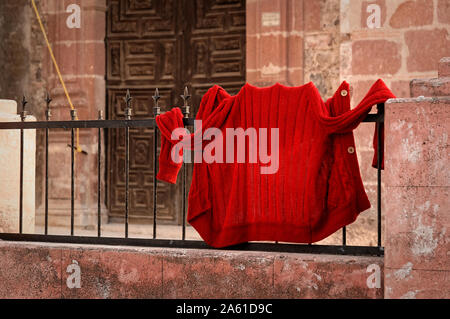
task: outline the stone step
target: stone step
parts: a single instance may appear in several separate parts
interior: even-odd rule
[[[411,97],[426,96],[424,97],[450,96],[450,75],[449,77],[445,77],[430,79],[415,79],[411,81],[410,85]]]
[[[438,77],[441,78],[446,77],[450,77],[450,57],[444,57],[439,61],[438,68]]]

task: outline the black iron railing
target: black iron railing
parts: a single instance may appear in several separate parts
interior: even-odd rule
[[[25,122],[26,113],[25,108],[27,102],[25,97],[22,102],[21,122],[0,122],[0,130],[20,129],[20,156],[19,233],[0,233],[0,239],[6,240],[90,244],[147,246],[152,247],[194,248],[209,249],[213,248],[199,240],[186,240],[186,196],[187,165],[183,165],[182,172],[182,211],[181,240],[163,239],[157,239],[157,192],[158,184],[156,178],[158,155],[157,143],[158,139],[158,129],[154,118],[136,120],[131,118],[131,97],[128,90],[125,99],[125,120],[104,120],[102,112],[99,112],[98,120],[76,120],[76,111],[71,111],[71,121],[50,121],[50,106],[51,100],[47,94],[47,101],[46,121]],[[98,128],[98,155],[102,152],[101,145],[102,129],[120,128],[125,129],[125,207],[124,238],[101,237],[101,156],[98,156],[97,170],[98,180],[97,199],[97,236],[75,236],[74,229],[75,200],[74,202],[75,185],[74,174],[75,174],[74,161],[76,148],[74,142],[74,129]],[[154,159],[153,190],[153,239],[129,238],[129,138],[129,129],[140,127],[153,128],[154,134],[154,144],[153,155]],[[48,135],[50,129],[71,129],[71,197],[70,236],[54,235],[48,234],[49,219],[48,214],[48,154],[49,142]],[[44,234],[23,234],[23,227],[23,134],[25,129],[45,129],[45,190],[44,213]],[[381,137],[381,126],[384,121],[384,104],[377,104],[377,114],[368,114],[363,122],[376,122],[378,133],[377,201],[377,246],[347,246],[346,227],[342,228],[342,245],[334,245],[271,243],[248,243],[225,248],[232,250],[246,250],[309,253],[318,253],[352,255],[369,255],[380,256],[384,254],[384,250],[382,246],[381,207]],[[186,87],[182,97],[184,101],[183,111],[184,117],[183,121],[185,126],[194,126],[194,118],[189,117],[190,111],[188,101],[190,97]],[[154,115],[160,115],[158,88],[154,96]]]

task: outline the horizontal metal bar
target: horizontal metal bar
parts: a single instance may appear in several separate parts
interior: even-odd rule
[[[118,120],[88,120],[66,121],[47,121],[25,122],[0,122],[0,129],[24,129],[57,128],[63,129],[80,128],[104,128],[147,127],[151,128],[155,127],[155,118],[150,119]],[[378,114],[369,114],[362,122],[383,122],[384,120],[383,116]],[[184,125],[194,125],[194,118],[183,118]]]
[[[383,114],[368,114],[364,120],[361,122],[380,122],[380,123],[384,122],[384,118]]]
[[[132,120],[88,120],[66,121],[51,121],[21,122],[0,122],[0,129],[28,129],[51,128],[69,129],[74,128],[104,128],[147,127],[151,128],[155,127],[155,118],[150,119]],[[183,118],[184,125],[194,125],[194,118]]]
[[[218,249],[207,245],[205,242],[197,240],[181,240],[159,239],[124,238],[102,237],[72,236],[29,234],[0,233],[0,239],[10,241],[35,242],[60,243],[77,244],[110,245],[117,245],[148,247],[179,248],[190,249]],[[384,256],[384,247],[368,246],[345,246],[323,245],[312,245],[275,243],[246,243],[219,249],[222,250],[258,251],[274,252],[297,253],[320,254],[346,255],[365,256]]]

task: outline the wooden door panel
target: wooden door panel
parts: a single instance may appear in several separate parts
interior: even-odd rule
[[[107,50],[107,116],[111,119],[124,118],[124,96],[128,88],[132,95],[133,118],[145,118],[154,117],[152,96],[157,86],[161,96],[160,105],[163,112],[174,106],[181,106],[182,102],[179,96],[186,84],[190,87],[192,111],[196,112],[201,98],[208,88],[215,84],[221,85],[232,93],[236,93],[245,82],[245,0],[108,0],[107,33],[106,46]],[[151,222],[153,207],[152,197],[153,181],[153,129],[130,129],[130,221]],[[124,171],[125,151],[124,130],[108,130],[107,161],[107,168],[108,205],[110,217],[118,220],[124,217],[125,186]],[[181,183],[174,185],[158,183],[158,220],[170,223],[179,223],[181,214]],[[191,174],[189,172],[187,185],[190,185]]]
[[[189,39],[185,40],[186,64],[193,66],[188,69],[184,69],[186,81],[192,85],[194,110],[196,111],[201,99],[202,94],[213,84],[218,84],[227,89],[232,88],[231,93],[236,93],[245,82],[245,43],[246,39],[245,28],[245,0],[221,0],[209,1],[197,0],[193,3],[192,14],[195,22],[189,32]]]

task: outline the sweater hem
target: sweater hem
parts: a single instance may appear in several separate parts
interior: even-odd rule
[[[343,214],[336,213],[341,216],[333,220],[333,223],[328,223],[319,230],[312,230],[310,233],[310,227],[306,225],[291,225],[283,223],[258,223],[228,227],[220,229],[215,229],[211,230],[204,229],[205,225],[210,225],[209,222],[205,222],[204,218],[210,220],[208,212],[204,212],[191,220],[189,222],[197,231],[205,242],[210,246],[216,248],[222,248],[252,241],[277,241],[291,243],[313,243],[324,239],[337,231],[343,227],[348,225],[354,222],[362,211],[352,213],[347,209]]]

